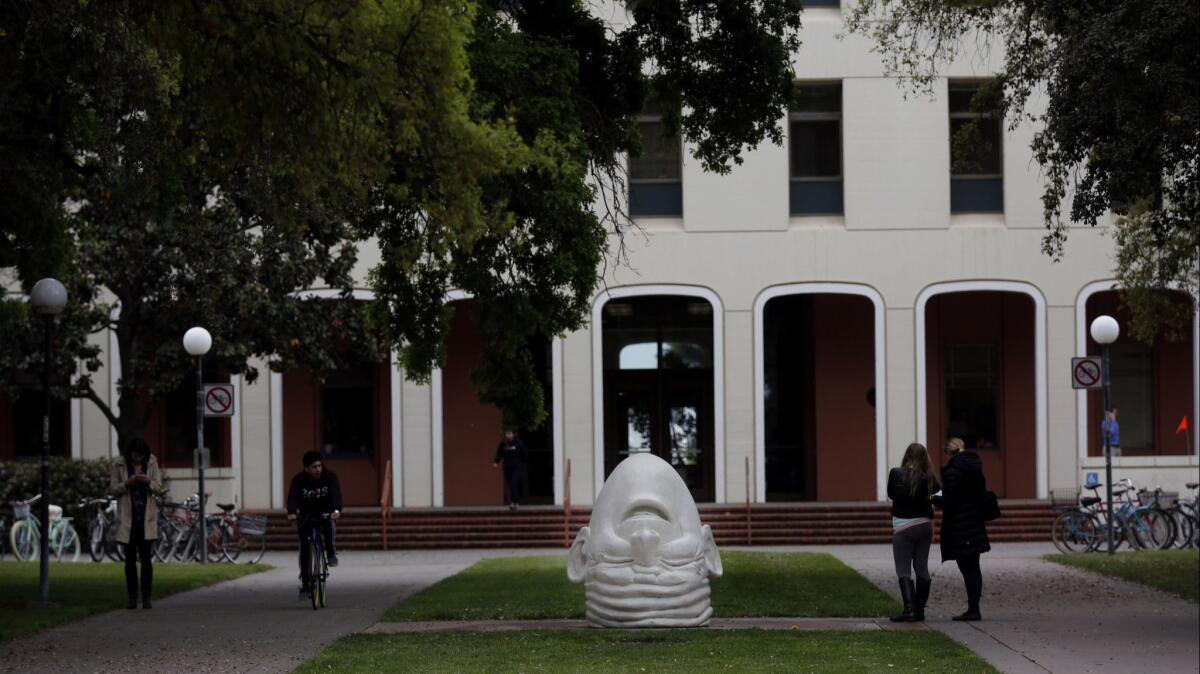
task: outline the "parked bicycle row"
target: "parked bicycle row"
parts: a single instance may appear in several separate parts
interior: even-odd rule
[[[181,502],[171,501],[165,494],[159,498],[158,535],[153,550],[156,561],[199,561],[202,547],[206,550],[209,562],[258,563],[265,552],[267,518],[262,515],[239,513],[234,504],[217,504],[221,512],[206,515],[207,545],[201,545],[198,498],[195,494]],[[111,496],[81,500],[76,506],[79,511],[95,508],[94,515],[88,526],[86,542],[81,542],[72,517],[64,516],[62,507],[50,504],[49,553],[54,561],[79,561],[84,544],[92,561],[121,561],[124,557],[123,546],[117,543],[117,500]],[[39,493],[28,500],[12,502],[12,525],[0,517],[0,558],[10,549],[18,561],[38,560],[41,523],[33,506],[42,499]]]
[[[1179,499],[1177,494],[1163,492],[1161,488],[1141,489],[1127,477],[1113,486],[1112,523],[1114,545],[1118,548],[1125,545],[1134,550],[1158,550],[1174,548],[1192,548],[1200,545],[1200,497],[1197,493],[1198,483],[1187,483],[1187,487],[1193,493],[1188,499]],[[1102,484],[1091,483],[1084,486],[1094,494],[1080,498],[1077,504],[1064,507],[1052,525],[1052,541],[1061,552],[1089,552],[1107,548],[1109,513],[1100,491]]]

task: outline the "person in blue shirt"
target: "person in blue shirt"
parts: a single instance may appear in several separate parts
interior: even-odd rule
[[[1111,449],[1111,456],[1116,457],[1121,456],[1121,446],[1118,419],[1118,410],[1116,406],[1113,406],[1110,411],[1106,412],[1104,421],[1101,424],[1101,446],[1103,446],[1106,431],[1109,435],[1109,442]]]

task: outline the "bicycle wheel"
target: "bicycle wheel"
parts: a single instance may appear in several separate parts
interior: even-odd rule
[[[1099,521],[1093,514],[1080,510],[1069,511],[1063,535],[1063,544],[1070,552],[1089,552],[1097,546],[1101,537]]]
[[[106,553],[109,559],[116,562],[124,561],[124,546],[116,540],[118,525],[115,520],[106,520],[105,527],[105,537]],[[157,547],[157,540],[155,543]]]
[[[27,520],[21,520],[14,523],[10,531],[10,542],[14,556],[18,561],[29,561],[37,559],[38,551],[38,541],[33,528]]]
[[[328,571],[327,561],[324,554],[322,553],[320,565],[321,572],[319,578],[320,578],[318,586],[319,590],[319,601],[320,607],[324,608],[326,605],[326,594]]]
[[[68,519],[64,519],[61,523],[56,533],[57,540],[51,542],[51,549],[56,557],[56,561],[63,561],[78,562],[81,552],[81,541],[74,527]]]
[[[314,537],[310,539],[310,581],[311,585],[310,590],[310,597],[313,610],[319,609],[320,595],[319,584],[323,584],[320,575],[322,552],[321,546],[318,539],[320,535],[319,532]]]
[[[1171,547],[1179,549],[1186,549],[1190,544],[1192,533],[1192,524],[1189,518],[1178,505],[1165,511],[1171,521],[1174,534]]]
[[[1169,542],[1171,530],[1169,520],[1162,512],[1152,508],[1138,508],[1125,520],[1131,542],[1139,549],[1159,550]]]
[[[1060,552],[1065,554],[1071,551],[1064,540],[1066,533],[1073,518],[1073,512],[1070,510],[1065,510],[1057,516],[1052,525],[1051,535],[1053,544]]]
[[[242,559],[244,563],[251,564],[259,563],[265,554],[266,542],[265,536],[256,536],[254,537],[242,537],[246,542],[245,556]]]
[[[247,544],[245,539],[235,525],[228,520],[222,520],[221,526],[222,530],[220,545],[222,554],[224,561],[235,563],[243,550],[246,548]]]
[[[88,531],[88,552],[93,562],[99,562],[103,560],[106,552],[105,528],[104,523],[100,518],[96,518],[89,524]]]
[[[153,547],[153,552],[155,561],[160,563],[168,561],[172,556],[173,542],[176,534],[174,525],[168,521],[161,521],[159,525],[157,533],[158,537],[155,541]]]

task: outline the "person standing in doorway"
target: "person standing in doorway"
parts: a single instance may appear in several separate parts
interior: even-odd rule
[[[513,430],[506,430],[502,439],[496,450],[494,461],[494,468],[503,465],[503,472],[508,491],[510,510],[516,510],[521,500],[528,454],[525,446]]]
[[[116,539],[124,548],[125,575],[128,600],[127,609],[136,609],[138,594],[138,561],[141,565],[140,584],[143,609],[150,609],[153,577],[152,548],[157,535],[158,504],[154,497],[162,493],[161,472],[145,440],[139,437],[129,441],[126,446],[125,460],[114,463],[110,477],[110,493],[119,498],[118,509],[119,524]]]
[[[1110,448],[1112,457],[1120,457],[1121,453],[1120,430],[1118,420],[1118,410],[1115,405],[1110,410],[1105,413],[1105,417],[1101,424],[1101,443],[1104,442],[1105,434],[1108,434]]]
[[[928,567],[928,558],[933,536],[931,496],[940,489],[926,447],[918,443],[912,443],[907,448],[900,466],[890,471],[887,488],[892,504],[891,511],[893,527],[893,555],[903,603],[903,614],[890,618],[894,622],[911,622],[924,621],[924,610],[928,599],[931,583]]]
[[[965,451],[962,439],[954,437],[949,439],[945,447],[949,460],[942,470],[942,491],[932,496],[932,503],[944,510],[940,532],[940,544],[943,563],[951,559],[956,562],[963,576],[969,606],[964,613],[953,617],[954,621],[977,621],[981,620],[980,603],[982,591],[982,575],[980,565],[980,556],[991,549],[985,525],[983,502],[987,490],[980,457],[974,451]]]

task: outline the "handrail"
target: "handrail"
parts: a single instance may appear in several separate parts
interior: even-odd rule
[[[392,504],[391,493],[391,460],[389,457],[386,462],[382,481],[380,503],[380,513],[382,533],[382,547],[385,552],[388,548],[388,524]]]
[[[565,469],[564,494],[564,528],[563,537],[564,547],[570,548],[571,544],[570,535],[571,514],[572,510],[571,501],[571,475],[572,471],[570,458],[567,458]]]

